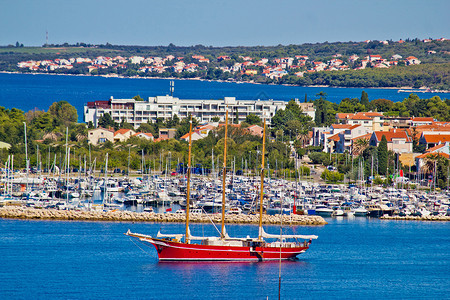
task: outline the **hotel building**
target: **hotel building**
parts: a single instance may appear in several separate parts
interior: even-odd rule
[[[214,117],[218,117],[222,121],[224,120],[227,107],[229,111],[229,119],[233,120],[237,117],[239,122],[244,121],[247,116],[251,114],[259,116],[261,119],[266,118],[269,124],[271,119],[279,109],[285,109],[288,102],[280,100],[238,100],[234,97],[226,97],[222,100],[209,100],[181,99],[171,96],[157,96],[155,97],[149,97],[147,101],[137,101],[133,99],[115,99],[112,97],[107,101],[99,101],[89,102],[84,107],[84,120],[86,123],[91,122],[97,127],[99,118],[105,113],[109,113],[114,121],[118,123],[124,121],[138,128],[142,123],[155,122],[157,118],[169,119],[176,115],[181,119],[185,118],[190,114],[202,123],[211,122]],[[295,100],[301,107],[304,113],[310,116],[314,119],[315,109],[312,103],[301,103]]]

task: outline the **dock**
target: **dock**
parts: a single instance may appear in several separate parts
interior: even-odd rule
[[[68,210],[46,209],[12,206],[0,207],[0,218],[11,219],[50,220],[77,221],[97,221],[120,222],[146,222],[169,223],[184,223],[186,218],[185,214],[175,213],[142,213],[127,211],[88,211]],[[327,223],[321,216],[301,215],[293,215],[283,215],[283,224],[288,225],[305,225],[309,226],[326,225]],[[259,215],[251,215],[239,214],[235,215],[228,214],[224,221],[229,224],[258,224],[259,220]],[[212,221],[219,224],[221,219],[221,214],[192,214],[190,217],[190,223],[209,223]],[[263,225],[275,225],[280,224],[280,215],[263,215]]]

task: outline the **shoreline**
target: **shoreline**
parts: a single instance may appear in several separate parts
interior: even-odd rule
[[[248,81],[237,81],[217,80],[213,80],[203,79],[198,77],[194,78],[187,78],[165,77],[146,77],[134,76],[130,77],[126,76],[93,75],[79,74],[52,73],[34,72],[20,72],[0,71],[0,74],[21,74],[40,75],[63,76],[86,77],[118,78],[121,79],[142,79],[149,80],[147,79],[172,80],[182,80],[203,81],[207,82],[230,83],[239,84],[268,85],[278,86],[295,87],[320,88],[335,88],[358,89],[369,89],[392,90],[407,90],[412,89],[411,94],[418,90],[423,90],[428,93],[450,93],[450,90],[434,90],[430,88],[416,88],[404,86],[400,87],[347,87],[341,86],[319,85],[308,85],[306,86],[290,84],[275,84],[271,83],[269,84],[259,83]],[[431,91],[426,91],[427,89],[431,89]]]
[[[133,222],[177,223],[185,223],[185,215],[173,213],[141,213],[126,211],[81,211],[69,210],[41,209],[13,206],[0,207],[0,219],[44,220],[65,221],[80,221]],[[288,225],[322,226],[328,224],[321,216],[295,215],[283,215],[283,224]],[[225,219],[225,223],[230,224],[259,224],[259,215],[226,215]],[[221,214],[194,214],[190,216],[190,223],[209,223],[212,221],[219,224],[221,218]],[[271,216],[267,215],[263,215],[263,225],[276,225],[280,224],[280,219],[279,215]]]

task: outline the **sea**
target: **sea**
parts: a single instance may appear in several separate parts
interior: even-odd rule
[[[281,299],[450,299],[450,224],[439,222],[390,221],[374,219],[355,218],[351,219],[329,219],[327,226],[283,228],[288,233],[319,235],[307,252],[298,256],[298,261],[261,263],[159,263],[155,249],[132,240],[123,234],[129,229],[134,232],[154,235],[160,230],[165,233],[184,232],[184,224],[15,220],[0,219],[0,299],[265,299],[278,299],[279,277],[281,273]],[[111,98],[130,98],[139,94],[142,98],[169,94],[169,79],[142,79],[0,73],[0,106],[28,111],[34,109],[47,110],[54,101],[66,100],[77,108],[80,122],[83,117],[83,107],[88,101],[105,100]],[[393,89],[373,89],[281,86],[215,82],[192,80],[175,80],[174,96],[184,99],[218,99],[228,96],[246,100],[269,99],[286,100],[295,99],[315,99],[318,92],[325,92],[329,101],[338,102],[345,98],[360,97],[363,89],[367,92],[370,100],[383,98],[399,102],[409,95]],[[232,236],[257,236],[257,227],[250,225],[227,225],[227,232]],[[217,235],[215,227],[207,224],[191,224],[191,232],[196,235]],[[449,94],[421,93],[420,98],[428,98],[437,95],[444,99]],[[269,225],[265,230],[271,233],[279,233],[279,227]]]
[[[47,111],[52,103],[64,100],[77,108],[79,122],[83,121],[83,108],[89,101],[106,100],[111,98],[126,99],[139,95],[144,99],[156,96],[163,96],[169,94],[170,79],[119,78],[92,76],[78,76],[35,74],[22,74],[0,73],[0,106],[10,109],[17,108],[25,112],[35,109]],[[370,100],[379,99],[387,99],[395,102],[400,101],[408,97],[409,93],[398,92],[399,89],[363,88],[309,87],[253,84],[249,83],[221,82],[197,80],[174,80],[174,96],[183,99],[222,99],[226,97],[235,97],[239,100],[266,100],[271,99],[288,101],[292,99],[298,99],[303,102],[306,98],[311,101],[318,98],[317,94],[323,92],[327,94],[326,99],[333,102],[338,103],[345,98],[360,98],[363,90],[367,92]],[[439,95],[442,99],[449,98],[450,94],[440,93],[417,93],[420,98],[429,98]]]
[[[320,237],[312,243],[310,249],[295,261],[247,263],[197,262],[158,262],[156,251],[153,246],[146,246],[123,234],[128,231],[154,235],[160,230],[164,233],[179,233],[184,231],[184,224],[131,223],[21,220],[0,220],[0,299],[278,299],[279,277],[281,273],[281,299],[450,299],[450,223],[440,222],[391,221],[365,218],[337,219],[330,218],[325,226],[307,226],[285,227],[283,231],[301,234],[315,234]],[[227,225],[229,236],[257,236],[257,226],[248,225]],[[218,234],[211,224],[191,224],[191,232],[196,235]],[[279,226],[265,226],[266,232],[279,234]]]

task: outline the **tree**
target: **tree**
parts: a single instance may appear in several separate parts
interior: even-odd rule
[[[99,118],[98,122],[98,126],[101,127],[105,128],[114,127],[114,128],[118,127],[118,124],[115,122],[114,121],[109,113],[105,113]]]
[[[361,154],[368,146],[369,148],[369,139],[363,138],[361,138],[356,140],[355,139],[352,151],[352,155],[356,155],[357,156]]]
[[[367,109],[369,105],[369,100],[368,95],[365,91],[362,91],[361,100],[360,99],[360,104],[364,105]]]
[[[70,104],[66,101],[58,101],[60,102],[56,102],[51,105],[48,112],[53,116],[54,120],[54,125],[67,127],[72,123],[78,122],[77,121],[78,117],[76,108]]]
[[[144,99],[142,99],[140,95],[137,95],[132,98],[136,101],[144,101]]]
[[[261,120],[259,116],[252,114],[250,114],[246,116],[245,122],[251,125],[257,124],[261,124]]]
[[[378,146],[378,170],[379,174],[383,175],[387,175],[388,157],[387,140],[385,135],[383,135],[381,140]]]

